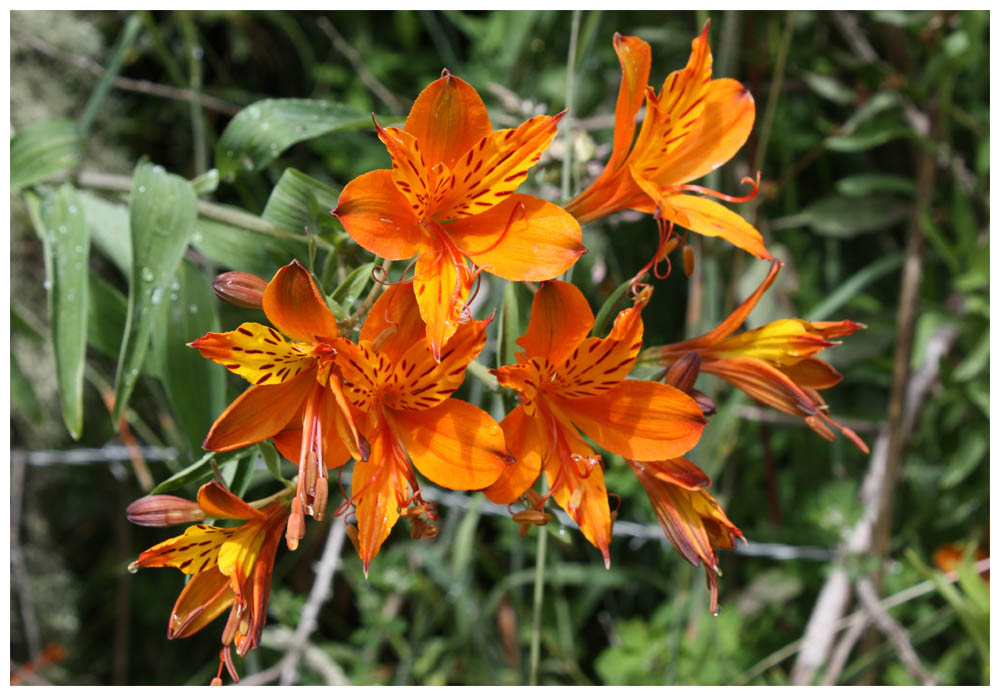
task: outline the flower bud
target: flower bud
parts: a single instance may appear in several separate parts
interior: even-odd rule
[[[255,275],[240,271],[231,271],[219,275],[212,283],[213,291],[218,298],[237,306],[254,309],[261,309],[263,296],[268,282]]]
[[[716,407],[713,400],[706,394],[696,389],[691,389],[688,393],[694,400],[695,402],[701,410],[704,416],[710,416],[716,413]]]
[[[692,389],[700,371],[701,359],[697,353],[693,352],[688,352],[671,365],[663,379],[664,383],[687,393]]]
[[[695,256],[693,248],[689,245],[685,245],[682,250],[684,271],[686,277],[690,277],[694,273]]]
[[[130,504],[126,510],[127,519],[132,523],[142,526],[158,527],[202,521],[206,517],[196,502],[170,495],[153,495],[141,498]]]

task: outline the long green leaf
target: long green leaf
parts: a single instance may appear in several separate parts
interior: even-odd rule
[[[336,221],[330,213],[337,206],[339,191],[293,168],[287,168],[270,195],[261,217],[277,227],[294,234],[302,234],[305,226],[317,233],[325,229],[336,229]]]
[[[225,371],[187,346],[189,342],[219,328],[215,298],[208,280],[198,267],[184,260],[171,283],[152,336],[151,350],[159,354],[162,380],[176,421],[187,440],[190,453],[201,452],[201,444],[215,419],[224,408],[225,392]]]
[[[141,27],[141,21],[139,16],[133,13],[128,19],[115,45],[109,62],[90,97],[79,122],[80,133],[85,136],[92,125],[103,102],[111,88],[112,82],[121,69],[125,55],[138,38]]]
[[[133,252],[128,314],[125,335],[119,358],[116,378],[113,422],[117,424],[136,382],[147,351],[157,305],[167,297],[173,279],[195,227],[196,213],[196,196],[188,180],[167,173],[160,167],[142,162],[135,171],[131,196],[130,215],[131,240]]]
[[[88,280],[88,322],[87,337],[88,343],[101,353],[113,359],[118,357],[124,334],[128,307],[127,298],[118,290],[95,272],[90,272]]]
[[[357,301],[371,279],[372,272],[376,264],[371,262],[354,269],[340,285],[334,291],[331,298],[337,305],[349,311],[353,303]]]
[[[605,328],[622,297],[626,292],[631,284],[631,278],[617,287],[602,305],[597,314],[591,336],[603,336],[605,332]]]
[[[191,241],[193,246],[204,256],[225,268],[239,270],[255,274],[269,280],[281,265],[294,258],[304,261],[308,258],[308,245],[303,241],[276,238],[224,223],[200,218],[196,224],[196,231]]]
[[[57,119],[38,123],[17,132],[10,142],[10,183],[12,188],[22,188],[44,181],[73,170],[79,164],[81,140],[76,125],[71,120]]]
[[[11,401],[13,406],[35,425],[41,424],[42,418],[41,406],[35,393],[34,387],[21,369],[12,350],[10,354],[10,381]]]
[[[256,171],[264,167],[288,147],[296,143],[338,130],[359,129],[372,126],[371,115],[336,102],[305,99],[270,99],[257,102],[240,111],[226,127],[216,147],[216,167],[224,179],[231,180],[237,171]]]
[[[811,321],[826,320],[836,311],[867,285],[877,279],[897,269],[903,263],[903,254],[897,253],[883,258],[876,262],[871,264],[844,281],[837,289],[805,315],[806,320]]]
[[[497,367],[516,362],[515,349],[515,342],[519,336],[520,327],[519,322],[519,310],[515,282],[508,281],[505,285],[503,291],[497,332]]]
[[[128,278],[131,274],[132,245],[129,224],[129,211],[125,205],[111,202],[82,190],[79,195],[83,208],[90,237],[95,247],[106,257]]]
[[[223,454],[215,452],[208,452],[199,459],[187,467],[177,472],[155,487],[149,494],[160,494],[190,484],[200,485],[213,477],[212,460],[216,458],[216,463],[220,468],[246,454],[242,451]]]
[[[48,195],[42,202],[39,215],[42,226],[48,288],[49,309],[57,380],[63,417],[70,434],[77,440],[82,435],[83,415],[83,383],[87,337],[88,275],[89,239],[80,201],[76,191],[68,183]]]

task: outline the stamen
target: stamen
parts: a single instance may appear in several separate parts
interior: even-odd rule
[[[524,219],[526,214],[526,209],[523,203],[518,202],[513,208],[506,224],[503,230],[494,242],[482,250],[470,251],[459,248],[461,253],[470,258],[490,252],[500,245],[514,225]]]
[[[680,191],[695,192],[732,203],[742,203],[750,201],[758,194],[761,183],[761,172],[758,171],[755,179],[748,177],[742,177],[740,184],[749,184],[754,188],[748,195],[741,197],[731,196],[702,186],[691,184],[685,184],[677,186],[664,190],[664,194],[673,191]]]

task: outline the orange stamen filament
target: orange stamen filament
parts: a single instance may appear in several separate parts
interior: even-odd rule
[[[494,242],[482,250],[471,251],[459,249],[465,256],[470,258],[490,252],[499,246],[515,223],[519,222],[524,219],[526,209],[523,203],[518,202],[514,207],[503,230]]]
[[[686,184],[670,187],[662,192],[666,194],[679,191],[694,192],[731,203],[742,203],[750,201],[758,194],[761,183],[761,172],[757,171],[756,179],[749,177],[742,177],[740,184],[749,184],[754,188],[748,195],[740,197],[732,196],[704,187],[692,184]]]

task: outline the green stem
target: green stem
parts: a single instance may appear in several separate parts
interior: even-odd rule
[[[79,129],[81,138],[85,137],[89,131],[100,107],[111,87],[112,82],[119,72],[126,52],[135,43],[141,28],[141,22],[138,15],[132,13],[129,17],[113,51],[112,57],[100,80],[92,93],[79,122]]]
[[[486,366],[473,360],[466,368],[471,375],[483,383],[484,387],[491,391],[499,391],[499,385],[497,379],[489,370]]]
[[[192,126],[195,169],[195,175],[202,174],[207,168],[207,156],[205,126],[204,118],[200,101],[200,92],[202,85],[201,49],[197,40],[197,33],[193,19],[189,11],[182,11],[180,16],[188,61],[190,77],[189,89],[197,97],[189,102],[190,115]]]
[[[548,531],[542,527],[538,527],[539,537],[536,552],[536,569],[534,582],[533,615],[530,651],[530,661],[529,686],[537,686],[538,669],[540,658],[541,619],[544,591],[544,576],[547,547]]]
[[[565,150],[562,167],[561,196],[564,201],[570,198],[573,143],[571,121],[573,114],[574,105],[576,50],[580,26],[581,10],[573,9],[567,64],[566,90],[565,105],[567,114],[563,122]]]
[[[771,86],[759,137],[759,142],[752,171],[761,171],[771,131],[784,76],[786,60],[788,55],[794,26],[795,10],[787,12],[784,32],[771,83]]]

